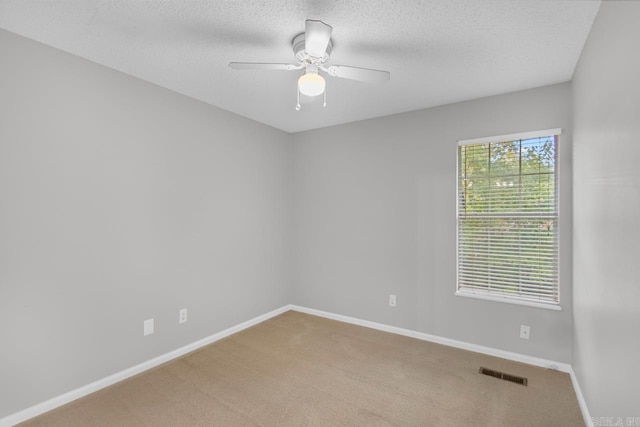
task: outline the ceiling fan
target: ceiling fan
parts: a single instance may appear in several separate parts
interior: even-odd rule
[[[385,71],[340,65],[326,65],[331,53],[333,44],[331,39],[332,27],[319,20],[305,20],[305,32],[295,36],[292,41],[292,47],[297,63],[264,63],[242,62],[229,62],[229,68],[238,69],[285,70],[283,71],[304,70],[298,81],[297,88],[297,99],[296,110],[300,110],[300,94],[312,97],[324,95],[323,106],[326,106],[326,99],[325,80],[319,72],[322,71],[330,76],[372,83],[384,83],[390,79],[390,73]]]

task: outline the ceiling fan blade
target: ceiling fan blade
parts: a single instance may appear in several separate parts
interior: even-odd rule
[[[305,49],[310,56],[320,58],[324,56],[332,34],[332,27],[319,20],[305,20]]]
[[[333,65],[328,67],[321,67],[321,69],[327,72],[331,76],[348,79],[366,82],[369,83],[384,83],[390,79],[390,72],[386,71],[339,65]]]
[[[278,63],[264,63],[242,62],[230,62],[229,65],[230,68],[239,70],[246,69],[271,70],[287,70],[285,71],[295,70],[303,68],[303,66],[294,64]]]

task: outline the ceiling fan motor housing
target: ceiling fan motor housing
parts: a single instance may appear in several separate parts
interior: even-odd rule
[[[311,65],[316,67],[321,65],[325,63],[329,60],[330,54],[332,50],[332,40],[330,39],[325,52],[322,57],[315,57],[310,55],[305,49],[305,33],[301,33],[293,38],[292,43],[292,47],[296,58],[301,64],[306,66]]]

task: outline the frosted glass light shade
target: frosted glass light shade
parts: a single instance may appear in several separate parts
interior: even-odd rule
[[[299,92],[307,96],[316,96],[322,94],[325,90],[325,82],[324,78],[317,73],[305,73],[299,78],[298,83]]]

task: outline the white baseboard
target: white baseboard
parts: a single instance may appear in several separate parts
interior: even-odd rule
[[[586,427],[593,427],[593,421],[591,417],[583,394],[581,389],[576,375],[572,367],[569,372],[574,389],[584,420]]]
[[[291,305],[286,305],[272,311],[259,316],[177,349],[101,379],[15,413],[4,418],[0,419],[0,427],[11,426],[24,421],[61,406],[82,397],[152,368],[184,355],[233,334],[243,330],[290,310]]]
[[[515,361],[568,373],[572,370],[570,364],[535,357],[479,345],[411,330],[350,317],[314,309],[292,305],[291,309],[297,311],[357,325],[363,326],[383,331],[397,334],[466,350],[480,353]]]

